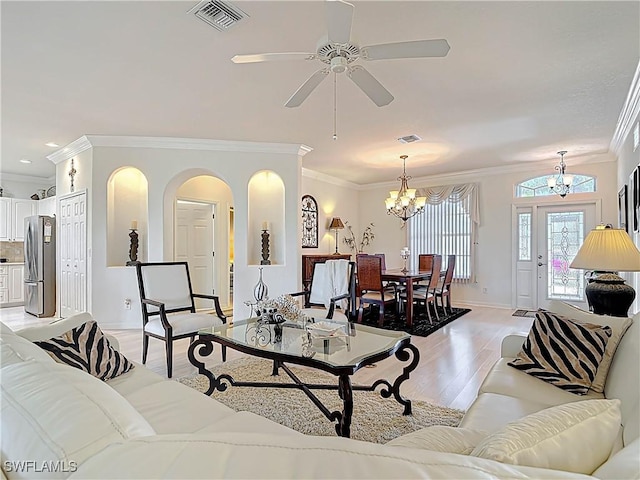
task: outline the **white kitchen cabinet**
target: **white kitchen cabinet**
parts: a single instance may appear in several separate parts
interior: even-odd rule
[[[47,197],[38,201],[37,204],[37,215],[56,216],[56,199],[55,195],[50,197]]]
[[[9,283],[8,288],[8,302],[13,304],[16,303],[24,303],[24,265],[20,264],[21,265],[8,265],[8,279]]]
[[[0,267],[0,305],[5,306],[15,306],[24,304],[24,264],[2,264]]]
[[[37,214],[37,202],[29,199],[19,199],[0,197],[0,241],[24,241],[24,222],[25,218]]]
[[[8,276],[8,265],[0,265],[0,305],[8,303],[9,296],[8,289],[8,283],[9,285]]]
[[[2,197],[0,199],[0,240],[6,241],[10,240],[11,234],[11,199]]]

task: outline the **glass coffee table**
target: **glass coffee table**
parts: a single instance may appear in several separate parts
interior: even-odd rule
[[[349,438],[353,406],[353,390],[373,391],[379,387],[381,396],[388,399],[392,394],[398,403],[404,406],[403,415],[411,415],[411,401],[402,397],[400,393],[401,386],[418,364],[420,351],[411,343],[411,336],[407,333],[380,329],[357,324],[333,324],[344,327],[332,335],[312,335],[308,329],[297,324],[287,322],[277,325],[260,323],[256,317],[198,332],[198,338],[188,348],[188,359],[209,381],[209,387],[205,394],[210,395],[216,390],[225,391],[228,385],[242,387],[296,388],[302,390],[329,420],[336,423],[335,428],[338,435]],[[213,353],[214,343],[257,357],[273,360],[273,375],[278,375],[282,369],[294,383],[248,382],[237,381],[225,373],[217,376],[205,366],[203,359]],[[399,361],[406,363],[400,375],[391,383],[384,378],[366,386],[351,384],[351,376],[359,369],[395,355]],[[337,385],[303,383],[290,369],[287,364],[303,365],[330,373],[337,377]],[[312,392],[319,389],[336,389],[343,404],[342,412],[329,410]]]

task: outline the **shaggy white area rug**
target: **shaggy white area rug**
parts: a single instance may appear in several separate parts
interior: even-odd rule
[[[354,405],[351,428],[351,438],[380,443],[385,443],[396,437],[428,426],[439,425],[458,426],[464,413],[460,410],[439,406],[428,402],[412,400],[412,415],[402,415],[403,407],[392,397],[383,399],[378,388],[375,392],[353,391]],[[225,392],[214,391],[211,397],[238,411],[249,411],[306,434],[314,435],[335,436],[335,422],[330,422],[302,391],[297,389],[238,387],[229,386]],[[248,357],[234,360],[214,367],[214,375],[228,374],[236,381],[293,383],[284,371],[276,377],[271,376],[272,362],[264,359]],[[337,385],[337,377],[325,372],[302,367],[290,366],[295,375],[306,383]],[[315,394],[330,411],[342,411],[342,403],[336,390],[312,390]],[[176,380],[201,392],[207,391],[209,383],[204,375],[183,377]]]

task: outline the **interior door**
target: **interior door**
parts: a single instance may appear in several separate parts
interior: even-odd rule
[[[86,241],[87,229],[86,218],[87,210],[86,193],[82,192],[60,199],[59,236],[59,257],[60,287],[59,291],[60,297],[60,315],[64,317],[83,312],[87,310],[87,249]]]
[[[537,223],[537,308],[549,308],[549,300],[561,300],[577,306],[588,311],[588,306],[584,292],[585,285],[584,270],[568,268],[589,231],[596,227],[596,208],[592,203],[582,205],[538,207]]]
[[[188,262],[192,286],[194,293],[215,294],[216,281],[214,265],[214,204],[180,200],[176,201],[176,219],[175,260]],[[197,308],[211,306],[211,301],[196,300]]]

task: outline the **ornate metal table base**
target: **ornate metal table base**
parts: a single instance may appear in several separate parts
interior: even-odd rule
[[[353,391],[375,391],[377,387],[381,386],[380,395],[384,398],[389,398],[392,394],[397,402],[404,406],[403,415],[408,415],[412,414],[411,401],[402,397],[400,391],[402,383],[408,379],[410,374],[417,366],[419,362],[419,352],[416,347],[408,343],[400,347],[394,354],[402,363],[411,360],[403,369],[403,373],[395,379],[393,385],[386,380],[381,379],[368,386],[352,385],[350,374],[339,374],[337,385],[317,384],[305,384],[282,362],[274,359],[272,375],[278,375],[281,368],[295,383],[251,382],[237,381],[227,374],[222,374],[216,377],[196,356],[203,358],[212,354],[214,341],[206,337],[200,337],[188,347],[188,357],[192,365],[197,368],[199,373],[206,376],[209,381],[209,387],[204,393],[209,396],[215,391],[225,391],[229,385],[241,387],[295,388],[303,391],[307,396],[325,416],[329,420],[336,423],[335,428],[338,436],[350,437],[350,429],[353,410]],[[337,390],[339,396],[343,403],[343,411],[330,411],[317,397],[311,390]],[[373,358],[370,363],[375,363]]]

